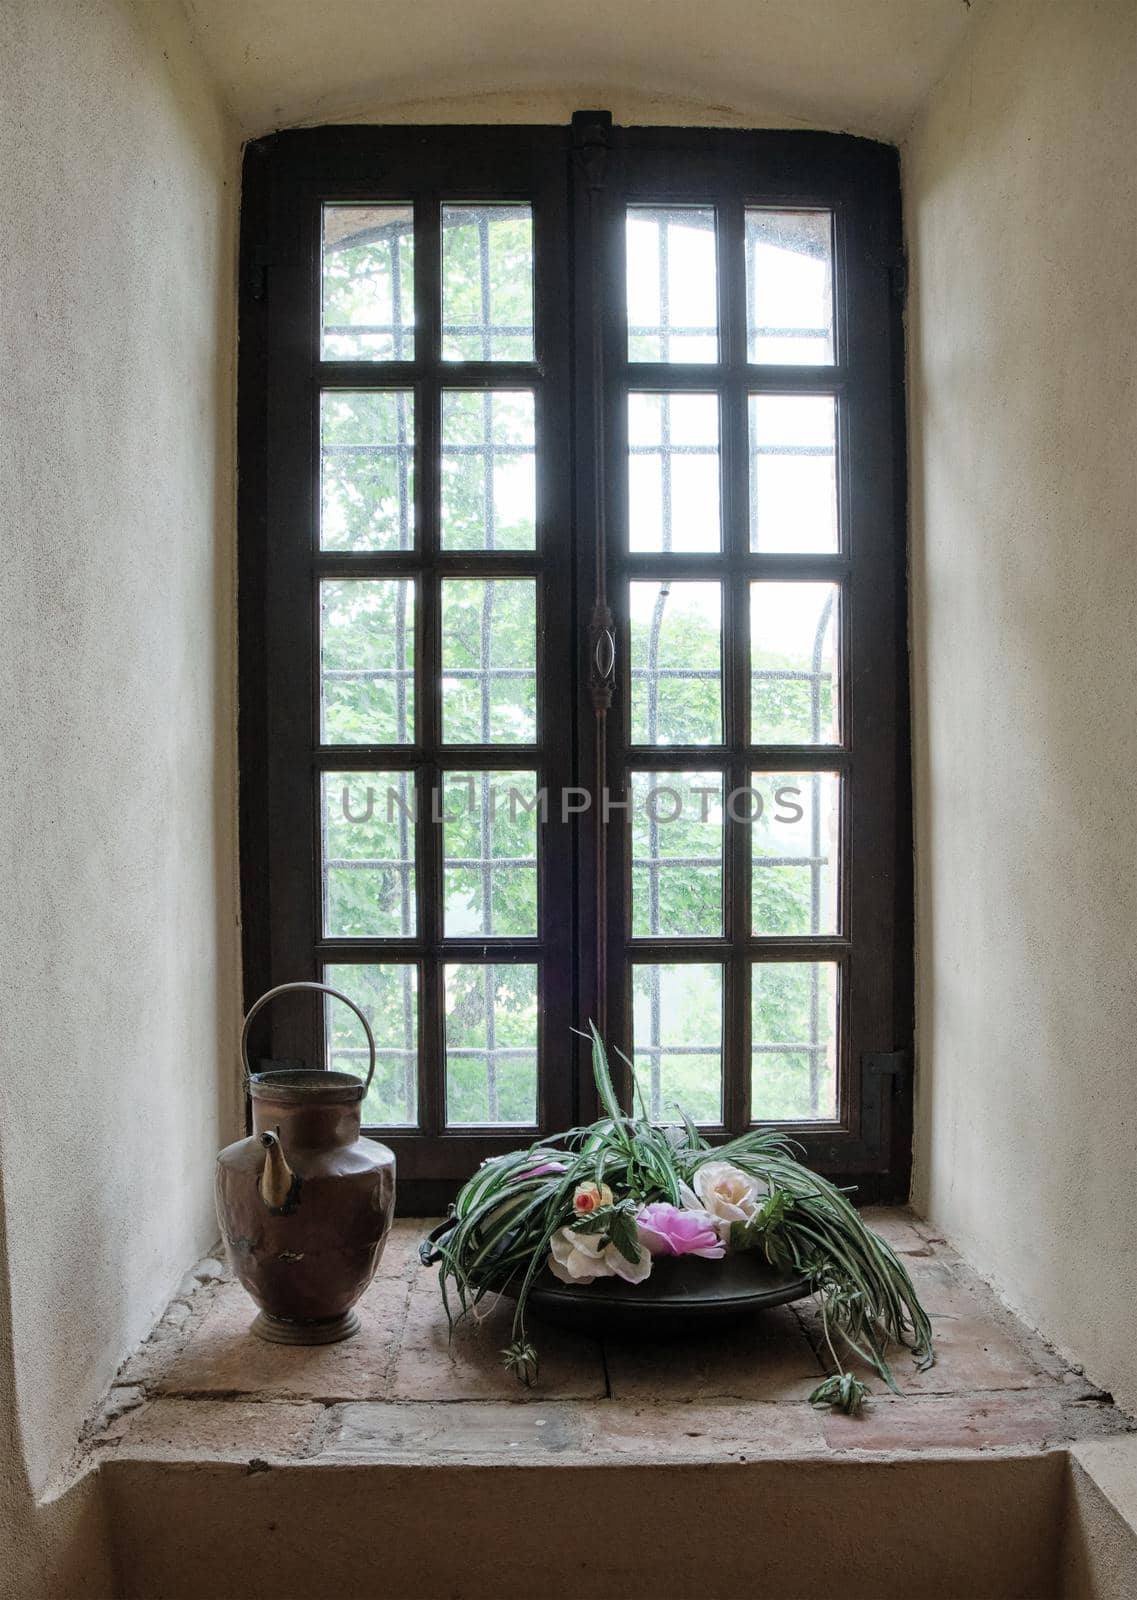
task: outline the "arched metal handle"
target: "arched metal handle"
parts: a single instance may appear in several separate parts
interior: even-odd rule
[[[615,636],[612,629],[605,627],[600,632],[594,647],[594,661],[598,677],[605,682],[613,674],[615,663]]]
[[[246,1087],[252,1074],[248,1056],[248,1037],[252,1020],[266,1003],[285,992],[299,990],[317,991],[340,1001],[349,1007],[361,1022],[368,1043],[370,1062],[364,1089],[365,1096],[371,1085],[376,1065],[376,1049],[372,1030],[365,1015],[356,1003],[343,993],[327,985],[313,981],[299,980],[278,985],[266,992],[255,1001],[245,1017],[242,1031],[240,1049]]]

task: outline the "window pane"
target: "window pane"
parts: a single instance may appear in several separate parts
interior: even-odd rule
[[[367,1017],[376,1043],[376,1067],[372,1084],[361,1109],[364,1126],[413,1126],[417,1123],[418,973],[414,964],[385,962],[381,965],[336,964],[324,967],[322,980],[355,1001]],[[329,1070],[347,1071],[365,1078],[369,1054],[364,1032],[357,1018],[342,1003],[325,996],[326,1063]]]
[[[633,393],[628,398],[629,548],[633,551],[718,551],[721,546],[719,450],[719,411],[717,395]]]
[[[752,970],[752,1082],[751,1113],[752,1121],[830,1119],[836,1118],[837,983],[837,963],[756,963]]]
[[[323,918],[325,937],[413,936],[416,926],[414,840],[414,775],[406,771],[324,772],[321,779]]]
[[[538,932],[536,846],[537,842],[538,799],[535,772],[496,772],[446,773],[443,782],[442,808],[444,832],[444,931],[446,936],[535,937]]]
[[[794,211],[747,208],[745,227],[749,360],[755,363],[829,365],[834,362],[832,263],[832,217],[828,211]]]
[[[687,963],[633,965],[633,1055],[637,1088],[654,1120],[676,1120],[676,1107],[701,1123],[722,1123],[722,967],[716,964]]]
[[[442,208],[443,250],[443,311],[442,354],[444,360],[498,361],[531,361],[533,357],[533,249],[531,208],[527,205],[446,206]]]
[[[367,392],[327,391],[321,397],[321,504],[320,547],[326,550],[407,550],[413,547],[414,513],[414,396],[411,390]]]
[[[321,737],[324,744],[411,743],[414,736],[414,582],[408,579],[386,580],[328,580],[321,583]]]
[[[757,935],[814,935],[838,933],[839,776],[836,772],[753,773],[751,778],[752,902],[752,931]]]
[[[838,646],[838,585],[820,582],[756,582],[751,585],[751,741],[756,744],[834,744],[839,742]]]
[[[409,205],[328,205],[323,208],[322,357],[326,360],[410,360],[414,358],[414,253],[413,208]]]
[[[836,454],[836,402],[832,396],[751,395],[749,405],[750,474],[750,545],[753,550],[799,553],[832,553],[838,550]]]
[[[723,782],[721,772],[634,772],[630,774],[632,849],[632,916],[634,936],[720,936],[723,930],[722,865],[723,815]]]
[[[534,579],[450,580],[442,583],[442,685],[443,737],[447,743],[534,743],[536,736],[536,587]]]
[[[442,393],[441,534],[443,548],[462,550],[486,549],[531,550],[535,547],[536,493],[534,398],[530,391],[448,391]]]
[[[636,744],[712,744],[721,742],[721,586],[714,582],[631,582],[629,600],[631,652],[631,743]]]
[[[447,1126],[478,1124],[534,1126],[537,1119],[538,986],[536,965],[511,964],[454,964],[445,966],[446,1116]]]
[[[715,214],[713,208],[651,207],[629,207],[626,219],[628,353],[629,361],[676,362],[716,362],[718,358]]]

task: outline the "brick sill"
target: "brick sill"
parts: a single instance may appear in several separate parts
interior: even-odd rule
[[[499,1365],[512,1309],[504,1303],[449,1340],[434,1273],[419,1266],[414,1249],[427,1223],[397,1221],[377,1278],[360,1307],[363,1331],[344,1344],[300,1350],[266,1345],[248,1334],[254,1308],[240,1287],[209,1263],[188,1281],[147,1344],[126,1364],[88,1441],[98,1454],[273,1463],[360,1460],[383,1464],[720,1463],[866,1453],[1043,1452],[1082,1438],[1123,1433],[1131,1424],[1011,1315],[955,1254],[909,1211],[880,1209],[868,1218],[903,1256],[933,1320],[939,1357],[933,1369],[917,1374],[903,1351],[897,1353],[898,1398],[867,1373],[874,1397],[860,1420],[812,1411],[805,1398],[826,1369],[812,1304],[773,1310],[722,1335],[679,1343],[607,1346],[537,1326],[542,1363],[538,1386],[526,1392]]]

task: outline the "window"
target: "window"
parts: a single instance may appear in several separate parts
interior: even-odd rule
[[[586,1056],[571,1029],[593,1016],[631,1062],[624,1087],[664,1117],[678,1100],[715,1136],[764,1122],[790,1127],[817,1165],[874,1195],[904,1190],[909,1115],[903,1066],[912,1027],[904,607],[902,356],[894,277],[900,247],[895,153],[836,135],[614,129],[602,113],[580,113],[570,128],[325,129],[282,134],[250,148],[245,172],[240,414],[242,881],[247,995],[294,976],[325,976],[368,1010],[380,1057],[364,1120],[397,1150],[405,1208],[437,1206],[485,1155],[593,1114]],[[269,1013],[261,1054],[350,1065],[364,1043],[337,1007],[316,1018],[299,1007]]]

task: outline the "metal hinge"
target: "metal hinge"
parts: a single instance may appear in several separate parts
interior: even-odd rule
[[[861,1058],[863,1074],[867,1089],[869,1080],[877,1080],[887,1077],[892,1079],[892,1098],[898,1098],[908,1089],[911,1073],[911,1066],[908,1051],[863,1053]]]

